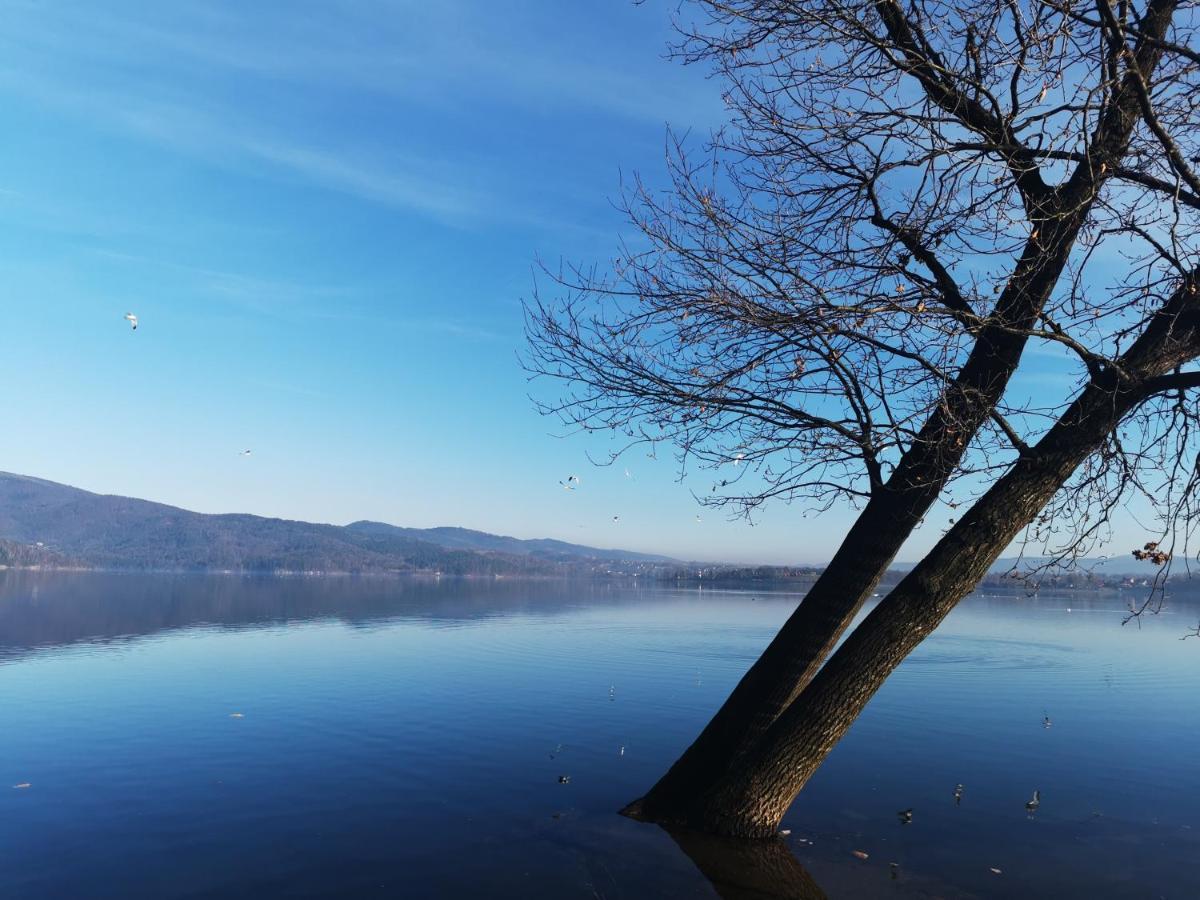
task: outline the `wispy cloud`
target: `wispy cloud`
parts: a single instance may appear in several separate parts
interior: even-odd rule
[[[466,186],[463,170],[456,179],[451,165],[443,160],[396,152],[385,159],[371,158],[365,148],[315,146],[288,136],[264,133],[260,127],[246,121],[240,112],[91,90],[86,92],[8,73],[0,73],[0,86],[93,120],[98,125],[150,140],[209,164],[288,176],[315,186],[345,193],[382,205],[419,212],[451,225],[494,218],[506,206],[497,196]]]
[[[364,291],[358,286],[344,284],[325,284],[224,270],[138,253],[123,252],[102,248],[90,248],[86,251],[95,258],[121,264],[127,263],[141,274],[152,269],[169,275],[159,281],[212,301],[221,301],[254,313],[286,318],[318,318],[327,316],[329,311],[349,304]]]
[[[172,273],[189,292],[213,301],[222,301],[253,313],[288,320],[320,320],[347,324],[402,328],[409,334],[442,335],[473,342],[502,342],[514,340],[514,333],[505,333],[476,318],[448,316],[411,315],[411,309],[426,309],[430,305],[418,297],[394,303],[395,315],[388,314],[389,304],[380,305],[380,295],[389,293],[376,285],[324,284],[228,271],[140,254],[92,248],[88,252],[95,258],[130,264],[141,272],[150,267]]]
[[[592,144],[572,143],[573,125],[610,115],[642,122],[640,129],[622,131],[622,141],[661,140],[658,124],[668,119],[691,126],[713,124],[720,113],[714,89],[695,74],[657,58],[666,34],[633,47],[630,33],[594,34],[595,26],[612,18],[537,1],[520,7],[467,0],[428,3],[405,0],[357,0],[337,5],[306,0],[283,3],[181,2],[151,6],[126,0],[99,5],[68,1],[61,4],[28,4],[13,10],[0,37],[0,89],[215,165],[301,182],[458,226],[500,221],[543,229],[587,229],[577,212],[606,213],[604,197],[593,184],[581,187],[570,155],[549,166],[530,166],[530,158],[589,152]],[[623,10],[644,25],[664,23],[663,9]],[[546,123],[553,112],[557,149],[534,136]],[[563,222],[564,199],[577,213]]]
[[[499,342],[513,339],[513,335],[506,335],[471,321],[449,318],[418,318],[404,320],[406,329],[448,336],[472,342]]]
[[[254,139],[241,141],[240,148],[252,157],[281,167],[307,180],[381,204],[422,211],[444,221],[461,223],[483,215],[497,207],[496,199],[457,184],[444,173],[430,171],[437,167],[425,158],[397,157],[388,165],[351,159],[347,154]]]
[[[440,0],[436,3],[401,0],[364,0],[338,5],[300,0],[290,3],[225,4],[177,2],[155,7],[139,3],[49,4],[28,7],[8,21],[6,30],[25,45],[90,63],[129,71],[149,67],[185,78],[199,65],[208,75],[220,70],[263,79],[376,92],[429,104],[497,103],[514,108],[582,109],[657,122],[671,119],[703,127],[721,116],[715,92],[694,74],[658,59],[664,46],[655,46],[652,56],[630,39],[635,33],[597,35],[594,27],[611,17],[566,9],[556,2],[529,3],[520,7],[467,0]],[[665,42],[664,9],[627,10],[631,29],[655,35],[655,43]]]
[[[417,153],[347,141],[339,144],[329,140],[319,144],[307,137],[269,131],[241,111],[203,102],[147,98],[96,89],[83,90],[0,70],[0,87],[89,119],[94,125],[153,142],[204,163],[247,174],[287,180],[343,194],[386,207],[412,212],[446,225],[460,227],[505,223],[543,230],[610,239],[610,235],[553,207],[551,201],[569,194],[575,209],[603,206],[603,196],[582,194],[576,188],[552,189],[546,184],[521,184],[519,176],[498,166],[495,161],[463,151],[452,159],[436,152]]]

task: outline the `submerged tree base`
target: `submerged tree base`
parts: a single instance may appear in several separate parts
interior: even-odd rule
[[[619,814],[636,821],[645,822],[653,821],[645,815],[643,805],[643,798],[640,798],[628,804],[619,810]]]
[[[635,800],[619,810],[619,814],[639,822],[657,825],[669,831],[682,830],[696,834],[702,834],[717,840],[760,842],[777,840],[779,836],[779,825],[778,821],[765,822],[753,816],[727,810],[706,809],[700,802],[693,807],[673,808],[651,803],[646,796]]]

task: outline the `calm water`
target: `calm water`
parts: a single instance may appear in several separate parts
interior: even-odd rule
[[[748,866],[612,813],[650,784],[695,734],[799,599],[791,594],[636,589],[600,584],[32,575],[0,572],[0,898],[346,897],[735,897]],[[1177,607],[1137,628],[1121,626],[1119,598],[1074,595],[970,598],[895,674],[803,793],[786,819],[791,856],[762,862],[794,896],[1062,897],[1200,897],[1199,641],[1178,639],[1200,616],[1197,607]],[[1042,808],[1030,819],[1023,803],[1038,787]],[[896,810],[914,808],[913,824],[900,825]],[[952,798],[956,782],[966,785],[960,806]]]

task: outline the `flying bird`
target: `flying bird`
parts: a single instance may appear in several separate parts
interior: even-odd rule
[[[963,784],[959,783],[955,787],[954,792],[954,796],[955,804],[958,805],[960,804],[963,794],[964,788]]]
[[[913,810],[910,808],[897,813],[899,819],[902,824],[911,824],[913,817]]]
[[[138,317],[131,312],[127,312],[123,318],[131,324],[132,330],[136,330],[138,326]]]
[[[619,520],[619,515],[615,515],[611,518],[613,522],[618,522]]]
[[[239,452],[239,456],[245,457],[251,455],[252,451],[251,449],[245,449]]]

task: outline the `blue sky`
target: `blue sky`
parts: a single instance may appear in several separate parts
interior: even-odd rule
[[[827,558],[851,518],[847,510],[805,520],[798,508],[770,507],[750,526],[698,508],[691,494],[709,485],[706,473],[680,484],[671,460],[635,454],[614,469],[593,469],[584,453],[608,448],[605,439],[568,437],[533,411],[516,354],[522,343],[520,299],[530,293],[534,259],[609,259],[626,224],[612,206],[623,172],[661,177],[666,125],[705,133],[723,120],[717,85],[664,57],[674,4],[369,0],[353,2],[114,2],[6,2],[0,44],[0,88],[7,120],[0,154],[0,288],[7,321],[0,358],[7,419],[0,468],[209,512],[238,511],[339,523],[367,517],[412,526],[455,524],[525,537],[544,536],[708,559],[809,563]],[[557,483],[572,472],[583,479],[569,495]],[[142,320],[135,334],[121,318],[130,309]]]

